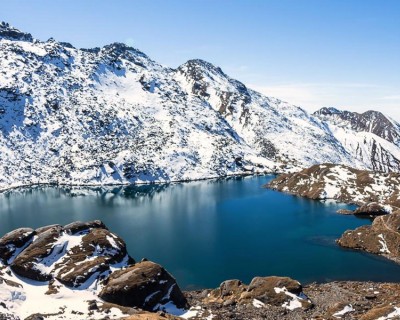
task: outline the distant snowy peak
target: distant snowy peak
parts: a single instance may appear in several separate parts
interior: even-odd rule
[[[370,132],[390,142],[400,145],[400,124],[390,119],[380,112],[371,110],[361,113],[347,111],[343,111],[333,108],[322,108],[313,114],[323,120],[343,128],[347,128],[357,132]]]
[[[370,170],[389,172],[400,172],[400,125],[395,121],[376,111],[368,111],[360,114],[355,112],[343,111],[333,108],[323,108],[314,113],[315,116],[325,122],[333,134],[354,158],[365,164],[366,168]]]

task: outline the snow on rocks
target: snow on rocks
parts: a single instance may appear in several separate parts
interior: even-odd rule
[[[162,267],[149,261],[137,263],[128,255],[124,241],[116,235],[110,232],[101,221],[96,220],[89,222],[75,222],[65,226],[53,225],[36,229],[22,228],[8,233],[0,239],[0,314],[8,314],[10,319],[25,318],[33,314],[40,314],[47,318],[54,319],[62,318],[69,319],[83,318],[100,319],[106,315],[111,318],[116,319],[135,314],[144,309],[152,311],[165,309],[178,311],[184,313],[187,303],[175,281]],[[127,300],[128,291],[133,295]]]
[[[269,277],[255,277],[248,286],[237,280],[229,280],[222,283],[219,288],[212,291],[206,299],[209,302],[228,303],[251,304],[256,308],[261,308],[271,306],[279,306],[289,310],[293,310],[298,308],[305,309],[310,308],[312,304],[308,297],[303,293],[301,284],[297,281],[286,277],[280,277],[273,276]]]
[[[351,306],[353,305],[346,305],[342,310],[338,311],[332,315],[336,318],[341,318],[348,313],[353,312],[355,311],[353,307]]]
[[[380,254],[397,262],[400,262],[400,212],[398,211],[389,214],[381,216],[375,218],[371,226],[362,226],[354,230],[349,230],[345,232],[337,242],[343,247],[361,250],[376,254]]]
[[[116,271],[107,279],[107,283],[99,294],[99,297],[106,301],[120,305],[127,306],[139,306],[143,309],[150,311],[156,311],[161,310],[172,301],[176,308],[188,308],[187,302],[179,288],[174,278],[163,268],[158,264],[148,261],[143,261],[125,269]]]
[[[347,166],[330,164],[322,164],[313,166],[295,173],[283,174],[270,182],[266,187],[277,190],[314,199],[322,200],[333,199],[341,202],[357,204],[362,206],[353,213],[357,214],[385,214],[391,212],[393,209],[400,208],[400,189],[397,187],[400,183],[400,174],[396,173],[387,173],[358,170]]]
[[[324,122],[347,151],[356,159],[364,163],[367,169],[372,170],[390,172],[390,171],[399,172],[400,166],[400,151],[398,147],[400,146],[400,124],[379,112],[370,110],[360,114],[356,112],[342,111],[332,108],[322,108],[313,114]]]

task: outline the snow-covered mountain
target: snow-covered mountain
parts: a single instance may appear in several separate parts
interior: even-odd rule
[[[359,168],[371,168],[370,158],[353,154],[353,146],[343,139],[343,131],[337,133],[325,119],[309,114],[300,108],[273,98],[265,97],[226,75],[221,69],[201,60],[190,60],[176,69],[167,68],[157,63],[138,50],[119,43],[92,49],[76,49],[71,44],[49,40],[41,41],[4,23],[0,23],[0,188],[37,183],[93,184],[132,183],[190,180],[254,172],[272,172],[293,170],[323,162],[340,163]],[[380,143],[377,148],[372,142],[364,148],[377,150],[376,155],[397,158],[398,136],[392,134],[393,143],[370,132],[372,138]],[[399,166],[385,165],[376,168],[384,170],[398,170]],[[360,132],[350,127],[348,135],[352,139]]]
[[[341,111],[334,108],[322,108],[313,114],[325,122],[326,122],[333,135],[339,140],[348,153],[352,154],[355,159],[363,163],[367,169],[388,172],[392,171],[396,172],[400,172],[400,124],[379,112],[375,111],[368,111],[361,114],[355,112]]]

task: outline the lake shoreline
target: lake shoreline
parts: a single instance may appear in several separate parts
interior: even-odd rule
[[[212,176],[203,178],[193,179],[180,180],[160,181],[155,181],[132,183],[114,183],[110,184],[98,183],[100,184],[92,183],[69,183],[47,182],[32,183],[11,185],[6,187],[0,187],[0,194],[8,191],[17,190],[21,188],[25,188],[45,186],[52,187],[94,187],[92,188],[101,187],[122,187],[150,185],[165,185],[183,183],[187,183],[199,181],[217,180],[221,180],[238,177],[252,177],[263,176],[276,175],[281,174],[278,172],[259,172],[255,173],[244,173],[232,174],[220,176]]]

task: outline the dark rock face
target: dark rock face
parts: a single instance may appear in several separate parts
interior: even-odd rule
[[[371,253],[384,255],[389,258],[398,262],[400,262],[400,211],[398,211],[393,213],[375,218],[371,226],[362,226],[354,230],[349,230],[344,233],[341,238],[337,241],[340,246],[348,248],[366,251]]]
[[[145,261],[136,264],[126,269],[114,272],[109,278],[106,285],[99,295],[105,301],[125,306],[136,307],[151,311],[162,309],[162,305],[171,301],[179,308],[187,307],[187,302],[179,288],[174,278],[163,268],[159,265],[149,261]]]
[[[366,215],[373,216],[384,215],[390,213],[390,212],[387,207],[376,202],[372,202],[361,206],[352,212],[356,215]]]
[[[240,122],[245,125],[249,119],[249,111],[248,106],[252,100],[250,93],[244,84],[236,80],[230,78],[218,67],[216,67],[210,63],[200,59],[194,59],[188,61],[177,69],[178,72],[191,81],[192,85],[192,93],[199,97],[208,100],[211,95],[207,92],[209,87],[213,85],[207,79],[213,79],[217,77],[221,77],[227,80],[230,85],[236,90],[232,91],[227,91],[221,90],[217,95],[220,102],[219,113],[225,117],[232,115],[235,111],[236,105],[240,105],[241,109],[240,114]]]
[[[0,26],[0,38],[2,38],[12,40],[29,41],[33,41],[33,38],[31,34],[22,32],[12,27],[7,23],[1,21]]]
[[[13,256],[17,250],[22,248],[30,241],[31,241],[34,235],[34,230],[30,228],[19,228],[4,235],[0,240],[0,258],[4,263],[8,263],[8,262]]]

